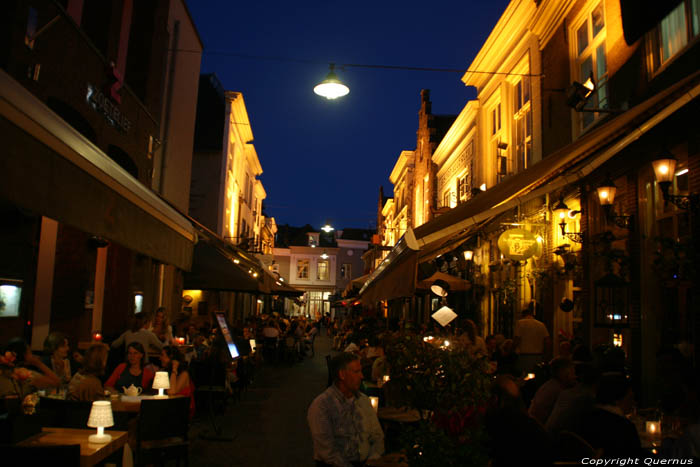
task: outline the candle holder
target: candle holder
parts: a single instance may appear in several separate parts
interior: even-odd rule
[[[371,396],[369,397],[371,405],[375,412],[375,413],[378,412],[379,398],[376,396]]]
[[[94,331],[92,335],[93,341],[97,342],[101,342],[103,337],[100,331]]]

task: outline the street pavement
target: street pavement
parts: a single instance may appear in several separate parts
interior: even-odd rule
[[[314,398],[326,388],[327,372],[325,356],[331,353],[331,343],[324,328],[315,341],[315,356],[293,364],[284,363],[276,364],[263,363],[258,366],[253,382],[243,394],[240,401],[229,400],[224,415],[217,418],[223,429],[223,437],[230,437],[231,441],[214,441],[203,439],[200,434],[213,432],[209,419],[204,416],[193,421],[190,431],[190,465],[194,467],[202,466],[289,467],[310,467],[314,465],[312,454],[312,444],[306,417],[308,407]]]

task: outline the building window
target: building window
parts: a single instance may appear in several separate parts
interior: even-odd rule
[[[652,52],[652,72],[655,72],[686,47],[690,40],[700,33],[700,0],[686,0],[682,2],[661,21],[656,29],[650,35],[651,40],[650,45]]]
[[[317,276],[318,280],[322,280],[325,281],[329,280],[329,262],[324,260],[320,260],[317,264]]]
[[[300,279],[308,279],[309,277],[309,260],[307,259],[297,260],[297,278]]]
[[[463,202],[467,200],[470,191],[469,187],[468,178],[469,174],[468,173],[458,178],[457,185],[459,202]]]
[[[499,102],[491,111],[491,135],[494,136],[501,131],[501,105]]]
[[[513,117],[514,127],[514,137],[515,173],[527,169],[532,163],[532,121],[530,91],[530,80],[528,76],[524,76],[514,85],[514,113]]]
[[[588,100],[585,108],[607,108],[609,104],[607,83],[608,77],[606,54],[606,32],[603,2],[601,2],[591,10],[586,12],[576,23],[572,32],[574,51],[574,79],[580,82],[584,82],[591,76],[595,82],[596,90]],[[601,114],[594,112],[584,112],[580,112],[580,130],[584,129],[591,125]]]
[[[341,278],[344,279],[348,280],[351,278],[352,274],[352,265],[349,263],[345,263],[341,265],[340,272]]]

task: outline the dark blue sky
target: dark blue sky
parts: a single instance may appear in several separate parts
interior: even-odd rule
[[[359,64],[412,66],[466,69],[473,59],[507,5],[507,0],[474,1],[412,0],[338,1],[334,0],[286,2],[278,1],[241,2],[228,0],[188,0],[188,5],[205,47],[202,65],[202,73],[215,72],[226,89],[243,93],[252,127],[256,147],[264,172],[261,178],[267,193],[266,212],[280,224],[321,226],[327,219],[337,228],[375,228],[379,186],[384,185],[386,193],[392,193],[388,176],[401,150],[415,150],[421,88],[430,89],[434,114],[458,114],[475,92],[461,83],[461,73],[383,70],[350,68],[336,70],[341,80],[350,87],[350,95],[335,101],[328,101],[313,94],[313,87],[326,77],[329,62]],[[267,57],[288,57],[289,61],[244,58],[236,55]]]

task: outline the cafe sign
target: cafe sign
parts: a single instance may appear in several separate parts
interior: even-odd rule
[[[542,248],[535,235],[532,232],[519,228],[507,230],[501,234],[498,240],[498,248],[504,256],[512,260],[523,261],[528,259],[534,255],[541,253]]]

